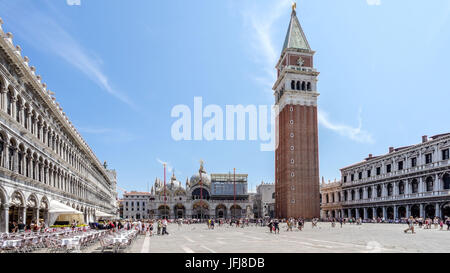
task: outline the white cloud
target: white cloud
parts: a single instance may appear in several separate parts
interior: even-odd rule
[[[126,143],[133,142],[140,138],[135,135],[129,131],[128,130],[114,129],[109,128],[91,127],[80,127],[76,126],[76,127],[80,133],[85,134],[94,135],[102,139],[102,141],[110,143]]]
[[[67,5],[74,6],[74,5],[79,6],[81,5],[81,0],[66,0],[67,4]]]
[[[367,4],[371,6],[377,6],[381,5],[381,0],[366,0]]]
[[[368,131],[362,130],[361,108],[358,113],[358,127],[353,127],[346,125],[342,124],[338,124],[331,122],[329,118],[327,113],[319,110],[318,115],[319,124],[341,135],[342,136],[347,137],[357,142],[373,144],[375,142],[372,136]]]
[[[242,12],[242,16],[246,22],[247,26],[249,29],[249,34],[254,61],[262,66],[263,74],[264,75],[254,76],[253,79],[267,88],[268,92],[272,94],[272,86],[276,79],[276,75],[274,67],[279,56],[279,53],[273,43],[272,36],[272,32],[276,21],[283,15],[287,14],[290,10],[291,0],[281,0],[273,2],[276,4],[264,10],[264,12],[257,12],[258,6],[254,5],[246,9]]]
[[[46,15],[40,12],[35,8],[31,6],[22,12],[26,15],[27,20],[8,20],[8,24],[14,27],[15,31],[24,39],[39,50],[44,50],[52,54],[55,54],[77,69],[87,77],[98,85],[108,93],[136,110],[134,103],[124,94],[115,89],[111,84],[106,74],[103,70],[101,65],[103,61],[93,53],[88,51],[68,32],[61,26],[57,22],[52,16]],[[13,7],[8,4],[2,3],[3,8],[9,8],[12,13]]]
[[[158,158],[156,160],[162,165],[166,164],[166,166],[168,173],[171,173],[173,170],[173,168],[170,164],[170,163],[163,161]]]

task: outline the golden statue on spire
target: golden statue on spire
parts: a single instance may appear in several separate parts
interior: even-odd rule
[[[292,11],[295,12],[296,10],[296,6],[297,8],[296,3],[297,2],[293,2],[292,5]]]

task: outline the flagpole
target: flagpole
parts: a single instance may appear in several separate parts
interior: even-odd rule
[[[236,178],[235,174],[236,176],[235,171],[236,170],[234,167],[234,211],[233,209],[234,213],[234,218],[236,218]]]
[[[167,213],[166,198],[166,163],[162,164],[164,165],[164,215],[166,219],[167,217]]]

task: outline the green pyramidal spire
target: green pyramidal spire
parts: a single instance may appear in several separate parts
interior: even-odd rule
[[[311,50],[311,49],[304,33],[297,17],[295,9],[293,9],[290,22],[288,29],[283,47],[283,51],[287,48],[302,49],[307,50]]]

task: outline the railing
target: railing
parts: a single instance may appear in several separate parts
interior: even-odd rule
[[[417,198],[427,197],[444,196],[450,195],[450,191],[434,191],[432,192],[425,192],[419,193],[405,194],[393,196],[376,197],[376,198],[363,199],[344,201],[343,204],[346,205],[359,204],[364,203],[377,202],[388,201],[405,200]]]
[[[427,170],[440,167],[442,166],[446,166],[450,165],[450,160],[442,160],[440,161],[431,163],[404,169],[402,170],[398,170],[387,173],[364,178],[352,181],[348,181],[343,184],[347,185],[355,185],[379,180],[387,178],[414,173],[420,171]]]

